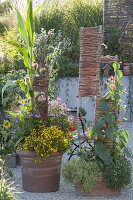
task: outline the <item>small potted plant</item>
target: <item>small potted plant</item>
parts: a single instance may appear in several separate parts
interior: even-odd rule
[[[63,174],[65,181],[74,185],[76,189],[76,193],[81,196],[103,196],[105,197],[120,196],[121,192],[121,189],[124,189],[131,186],[131,183],[132,169],[130,161],[126,158],[122,156],[120,157],[116,157],[112,163],[112,164],[108,166],[104,166],[104,168],[101,168],[96,158],[94,159],[89,160],[79,158],[73,159],[66,163],[63,168]]]
[[[66,163],[63,168],[63,175],[65,179],[66,182],[74,184],[76,188],[77,194],[80,194],[81,196],[81,191],[82,191],[84,195],[91,192],[94,188],[95,188],[98,177],[101,177],[102,175],[101,171],[96,161],[94,160],[87,161],[83,159],[79,158],[75,158]]]
[[[121,189],[125,188],[131,185],[132,170],[130,160],[127,158],[132,155],[132,151],[126,145],[129,140],[129,135],[128,131],[120,127],[120,123],[119,114],[123,107],[121,99],[124,90],[121,79],[122,77],[122,73],[120,69],[120,65],[118,63],[114,63],[113,66],[115,74],[115,77],[110,77],[107,83],[108,87],[108,94],[102,98],[100,106],[100,116],[96,123],[89,130],[88,138],[92,138],[89,148],[86,146],[80,148],[78,155],[82,158],[77,161],[73,160],[65,164],[63,172],[65,179],[75,185],[77,190],[77,193],[81,195],[96,196],[116,196],[120,195]],[[89,166],[91,166],[92,176],[90,171],[88,173]],[[95,171],[93,171],[93,167],[97,167]],[[89,140],[87,140],[87,145],[89,144]],[[91,179],[92,181],[92,187],[91,187]],[[83,161],[85,163],[82,165]],[[86,168],[88,164],[88,169]]]

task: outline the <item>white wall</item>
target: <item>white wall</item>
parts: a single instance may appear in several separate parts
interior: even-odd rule
[[[58,87],[58,91],[57,95],[62,98],[63,102],[65,102],[69,108],[74,109],[78,108],[77,107],[77,103],[78,85],[78,78],[66,78],[62,79],[59,79],[57,83]],[[94,106],[95,108],[95,97],[87,97],[81,98],[80,96],[79,103],[80,101],[80,106],[84,108],[87,112],[87,113],[86,117],[88,121],[94,121],[95,117],[94,110],[95,112]],[[128,95],[129,81],[129,77],[124,76],[122,80],[124,85],[126,89],[126,94],[123,95],[123,99],[126,105],[127,105],[128,99],[127,100]],[[127,106],[126,111],[122,113],[121,114],[122,117],[125,117],[129,119],[130,109],[129,111],[129,106]]]

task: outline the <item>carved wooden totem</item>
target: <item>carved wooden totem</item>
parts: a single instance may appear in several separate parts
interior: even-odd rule
[[[37,67],[36,68],[37,74],[34,80],[34,82],[33,86],[34,92],[36,92],[37,93],[36,98],[36,103],[38,107],[39,112],[43,121],[47,120],[48,112],[48,95],[49,79],[49,72],[48,68],[44,62],[43,63],[38,61]]]

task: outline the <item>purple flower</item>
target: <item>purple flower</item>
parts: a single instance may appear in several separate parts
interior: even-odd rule
[[[40,114],[38,113],[39,114],[35,114],[34,117],[39,119],[40,118],[41,118]]]
[[[17,118],[16,123],[19,124],[19,120]]]
[[[5,114],[5,119],[7,120],[9,116],[8,114]]]

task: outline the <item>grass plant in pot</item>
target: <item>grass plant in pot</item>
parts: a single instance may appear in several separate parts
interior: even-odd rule
[[[88,148],[88,140],[86,145],[86,147],[80,149],[79,153],[80,159],[76,160],[74,159],[69,162],[65,164],[63,171],[64,176],[66,180],[72,183],[76,186],[77,193],[81,195],[96,196],[106,196],[104,197],[113,196],[117,196],[121,194],[121,190],[131,185],[132,174],[132,170],[131,165],[129,158],[132,154],[132,151],[127,147],[127,143],[129,140],[129,135],[128,131],[121,127],[120,124],[119,113],[123,108],[122,95],[124,91],[121,80],[122,76],[122,72],[120,70],[120,66],[117,62],[113,64],[115,75],[115,77],[110,77],[107,83],[108,87],[108,93],[102,100],[100,107],[100,117],[96,123],[89,129],[89,138],[92,138],[94,141],[94,145]],[[96,170],[92,169],[96,167]]]

